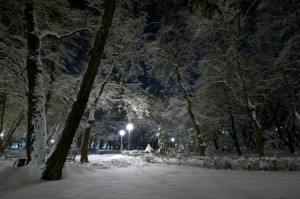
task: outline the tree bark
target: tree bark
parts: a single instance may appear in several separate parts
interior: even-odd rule
[[[242,85],[242,91],[244,108],[247,114],[251,120],[251,123],[255,134],[256,148],[259,155],[261,157],[265,156],[262,138],[262,130],[257,120],[256,115],[255,107],[252,105],[249,97],[249,93],[244,76],[242,69],[240,60],[241,48],[241,35],[242,31],[241,30],[240,13],[238,17],[238,22],[237,33],[235,43],[235,57],[236,61],[235,63],[236,73]]]
[[[44,171],[42,175],[42,179],[47,180],[60,180],[62,173],[62,169],[64,164],[73,140],[80,121],[84,112],[93,84],[96,75],[99,67],[102,55],[104,50],[105,44],[112,22],[116,5],[115,0],[105,0],[105,9],[100,28],[98,29],[93,49],[92,48],[90,58],[88,62],[88,66],[86,69],[77,97],[72,106],[71,112],[70,112],[66,121],[65,126],[60,137],[55,149],[49,158],[46,162],[46,166]]]
[[[294,131],[295,127],[295,119],[298,119],[298,121],[300,121],[299,118],[297,116],[297,111],[299,108],[299,100],[297,100],[297,98],[293,93],[293,89],[289,82],[288,78],[283,68],[281,70],[284,81],[286,86],[288,97],[288,101],[290,105],[292,108],[292,113],[289,118],[287,124],[286,131],[288,139],[288,146],[290,150],[290,152],[294,154],[295,152],[295,151],[292,140],[293,140],[293,136],[292,135]]]
[[[56,69],[57,67],[55,62],[53,61],[52,60],[51,69],[50,76],[50,80],[48,92],[46,96],[45,107],[45,113],[47,116],[48,111],[51,106],[51,101],[53,93],[54,85],[56,79],[55,76]]]
[[[96,97],[94,101],[91,106],[91,111],[90,109],[89,117],[87,122],[87,126],[85,130],[81,147],[81,160],[80,158],[81,163],[89,163],[87,151],[88,153],[88,148],[90,133],[92,127],[95,121],[94,116],[96,109],[98,103],[106,85],[107,84],[115,64],[111,67],[110,71],[101,85],[96,95]]]
[[[293,119],[294,113],[292,112],[289,117],[286,123],[287,124],[283,131],[283,129],[282,129],[279,121],[278,120],[277,114],[279,111],[279,105],[280,107],[279,99],[276,104],[275,108],[271,108],[271,110],[270,110],[273,122],[274,122],[275,128],[277,128],[278,137],[284,142],[284,144],[288,146],[291,153],[293,154],[295,153],[295,149],[292,143],[291,137],[292,137],[289,130],[291,121],[293,121]],[[284,136],[287,135],[287,138]]]
[[[27,0],[25,6],[25,14],[27,33],[27,43],[28,49],[27,60],[26,64],[28,76],[28,117],[27,148],[27,152],[32,156],[28,155],[28,161],[32,160],[32,164],[36,164],[41,165],[44,160],[46,152],[46,131],[45,108],[45,100],[43,88],[43,78],[41,62],[40,58],[40,54],[41,42],[39,36],[39,32],[37,24],[35,17],[35,8],[34,10],[35,0]]]
[[[89,144],[90,134],[91,128],[94,122],[94,120],[90,120],[90,118],[87,123],[87,127],[86,127],[84,132],[83,139],[81,147],[81,155],[80,162],[83,163],[87,163],[89,162],[88,157],[88,152]],[[94,113],[89,113],[92,114]]]
[[[224,87],[224,90],[226,101],[228,107],[228,111],[230,116],[230,123],[231,129],[230,133],[232,138],[233,139],[236,150],[239,156],[242,156],[242,154],[238,140],[237,135],[235,128],[235,125],[234,118],[230,105],[226,89]]]
[[[237,152],[239,156],[242,156],[242,151],[241,151],[237,136],[235,128],[234,116],[230,113],[231,127],[231,136],[234,142],[235,147]]]
[[[293,138],[292,133],[295,132],[295,123],[294,125],[295,119],[295,112],[292,112],[292,113],[289,118],[287,124],[285,131],[285,132],[287,135],[287,142],[288,140],[287,144],[291,153],[293,154],[295,153],[295,149],[293,143]],[[281,131],[280,127],[279,128]]]
[[[192,102],[189,96],[187,91],[182,84],[181,79],[181,77],[178,66],[174,66],[175,71],[176,79],[177,84],[184,95],[187,105],[187,109],[188,115],[192,123],[192,125],[194,130],[195,146],[194,144],[195,150],[195,151],[201,155],[201,156],[205,156],[205,150],[203,145],[203,141],[199,125],[197,124],[195,116],[192,110]]]

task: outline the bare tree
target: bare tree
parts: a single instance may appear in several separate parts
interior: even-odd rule
[[[191,94],[193,82],[193,78],[195,79],[198,74],[197,66],[196,62],[197,56],[193,42],[195,42],[189,33],[190,29],[186,22],[189,11],[188,9],[183,9],[180,5],[172,4],[166,12],[163,26],[158,33],[158,40],[153,42],[148,46],[150,55],[152,54],[153,58],[150,58],[149,71],[152,77],[161,80],[162,85],[166,87],[169,93],[173,92],[175,94],[180,96],[185,100],[187,113],[194,131],[195,149],[199,154],[204,155],[204,150],[202,134],[200,131],[200,127],[198,123],[199,118],[196,118],[194,111],[193,102],[191,98]],[[173,87],[174,83],[176,83],[177,87]]]

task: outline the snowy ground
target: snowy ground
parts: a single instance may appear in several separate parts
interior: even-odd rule
[[[92,198],[115,199],[113,198],[140,199],[148,198],[155,199],[173,199],[186,198],[191,199],[195,198],[200,199],[286,199],[293,199],[300,198],[300,171],[258,171],[224,170],[208,169],[193,167],[169,165],[161,163],[147,163],[140,158],[121,155],[114,155],[93,155],[89,156],[91,163],[86,165],[80,165],[77,156],[77,163],[66,163],[63,172],[63,179],[58,181],[44,181],[39,179],[39,175],[40,171],[30,169],[25,167],[17,168],[12,167],[14,160],[6,160],[0,159],[0,199],[63,199],[67,198],[74,199]]]

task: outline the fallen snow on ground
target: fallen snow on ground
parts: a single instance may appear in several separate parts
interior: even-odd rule
[[[236,199],[295,199],[300,198],[300,171],[254,171],[232,170],[223,170],[209,169],[185,166],[171,165],[163,163],[147,163],[145,158],[120,155],[89,155],[90,164],[79,164],[79,158],[78,156],[75,163],[66,163],[63,170],[63,179],[56,181],[44,181],[39,179],[42,170],[25,167],[17,168],[12,167],[14,160],[6,160],[0,159],[0,199],[63,199],[68,198],[72,199],[93,198],[125,198],[136,199],[157,198],[172,199],[187,198],[191,199],[195,198],[200,199]]]

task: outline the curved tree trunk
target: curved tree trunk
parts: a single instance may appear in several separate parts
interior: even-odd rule
[[[100,28],[98,30],[94,44],[88,63],[88,67],[86,69],[77,97],[72,106],[72,108],[65,123],[65,126],[60,137],[55,149],[51,155],[46,162],[46,166],[44,171],[42,175],[42,179],[47,180],[57,180],[61,178],[62,173],[62,169],[64,164],[76,132],[85,109],[87,104],[88,100],[93,84],[96,75],[99,67],[102,55],[104,50],[106,39],[108,35],[112,22],[116,5],[115,0],[105,0],[105,9]]]
[[[187,91],[182,84],[181,79],[181,77],[178,66],[174,66],[175,71],[176,79],[177,84],[184,95],[187,105],[187,109],[188,115],[192,123],[192,125],[194,130],[195,146],[194,144],[195,150],[196,152],[203,156],[205,156],[205,150],[203,145],[203,141],[199,125],[197,124],[195,116],[192,110],[192,102],[189,96]]]
[[[107,84],[113,69],[116,63],[116,61],[113,66],[111,68],[108,74],[103,82],[100,87],[96,95],[96,97],[92,105],[91,104],[91,109],[89,115],[86,128],[83,136],[83,140],[81,146],[81,160],[80,158],[81,163],[88,163],[88,149],[90,133],[92,127],[95,121],[94,116],[96,109],[98,103],[106,85]]]
[[[34,0],[27,0],[25,5],[25,15],[27,30],[27,40],[28,50],[27,59],[28,87],[28,119],[27,148],[27,152],[33,156],[28,155],[28,161],[32,160],[32,164],[36,164],[41,165],[44,160],[46,152],[46,132],[45,109],[45,103],[42,68],[40,57],[41,42],[39,37],[39,33],[35,17]]]

